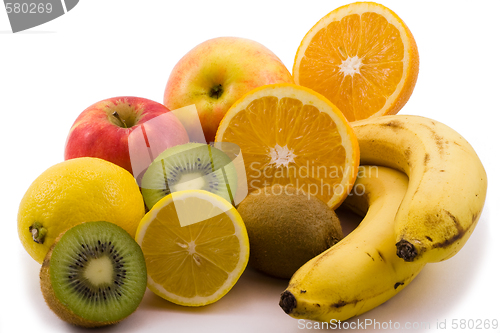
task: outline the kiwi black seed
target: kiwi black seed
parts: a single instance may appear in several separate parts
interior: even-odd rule
[[[58,238],[45,257],[40,273],[41,289],[46,302],[53,311],[62,319],[72,324],[85,327],[97,327],[117,323],[134,312],[139,305],[144,295],[147,284],[147,274],[145,260],[141,249],[134,239],[122,228],[112,223],[106,222],[86,222],[71,228]]]
[[[229,202],[233,203],[233,197],[236,192],[237,182],[237,176],[236,169],[230,157],[223,151],[211,145],[196,143],[189,143],[169,148],[160,154],[147,169],[141,181],[141,190],[147,207],[150,209],[162,198],[173,192],[189,189],[201,190],[205,190],[221,196]]]

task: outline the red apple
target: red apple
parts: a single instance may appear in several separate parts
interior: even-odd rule
[[[262,44],[247,39],[234,37],[221,37],[205,41],[188,52],[174,67],[169,77],[164,94],[164,103],[166,107],[172,110],[193,104],[196,106],[205,136],[206,142],[213,142],[220,122],[232,104],[246,93],[259,86],[276,83],[294,83],[290,72],[277,56]]]
[[[154,158],[167,148],[189,142],[188,134],[181,123],[172,112],[162,104],[144,98],[134,97],[114,97],[95,103],[83,111],[76,120],[70,130],[66,143],[64,156],[65,160],[84,156],[101,158],[116,164],[131,172],[136,178],[147,168]]]

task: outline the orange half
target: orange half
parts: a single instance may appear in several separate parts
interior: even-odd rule
[[[312,89],[322,94],[340,109],[349,121],[361,120],[373,116],[380,116],[388,114],[395,114],[405,105],[412,93],[418,76],[419,58],[417,47],[413,35],[405,24],[394,12],[380,4],[369,2],[358,2],[337,8],[319,20],[303,39],[296,53],[293,71],[294,82]]]
[[[230,142],[238,145],[241,149],[245,167],[249,192],[267,186],[278,184],[285,186],[290,185],[319,198],[333,208],[338,207],[350,191],[356,178],[359,162],[359,148],[357,140],[351,127],[339,109],[324,97],[310,89],[292,84],[276,84],[260,87],[250,92],[232,105],[221,122],[216,135],[215,142]]]

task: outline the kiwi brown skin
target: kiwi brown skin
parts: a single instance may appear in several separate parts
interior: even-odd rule
[[[115,324],[120,321],[98,322],[90,321],[77,315],[67,307],[56,297],[50,281],[50,262],[53,250],[58,240],[62,235],[61,235],[50,248],[42,264],[40,272],[40,281],[42,293],[46,303],[59,318],[69,323],[77,326],[91,328],[105,326]]]
[[[340,241],[343,237],[340,221],[334,211],[325,203],[319,199],[299,189],[289,186],[274,185],[253,191],[239,204],[237,209],[244,221],[248,232],[250,247],[249,265],[257,270],[278,278],[289,279],[295,272],[299,268],[309,260],[318,255]]]
[[[52,286],[50,275],[50,270],[52,255],[56,246],[65,233],[73,227],[70,227],[64,231],[57,237],[47,253],[42,264],[39,275],[42,294],[46,303],[49,307],[59,318],[68,323],[77,326],[87,328],[94,328],[117,324],[132,314],[137,308],[127,316],[120,318],[122,319],[111,321],[92,321],[75,314],[71,309],[58,299]]]

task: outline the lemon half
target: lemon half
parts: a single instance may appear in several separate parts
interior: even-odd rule
[[[223,297],[235,284],[247,266],[249,255],[249,242],[246,228],[237,210],[225,199],[209,192],[201,190],[185,190],[173,193],[163,198],[144,216],[137,230],[136,239],[143,251],[145,257],[148,275],[148,286],[154,293],[167,300],[180,305],[189,306],[200,306],[212,303]]]

